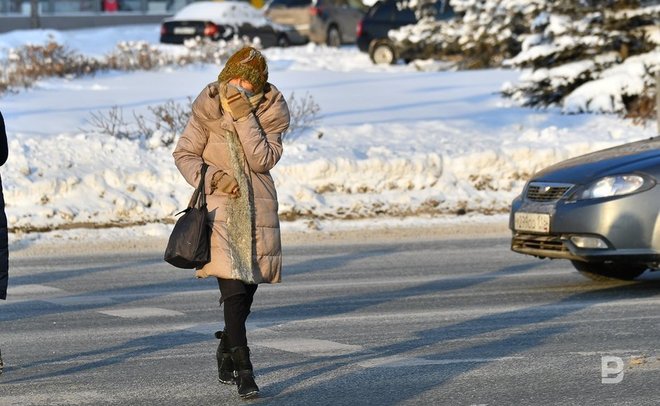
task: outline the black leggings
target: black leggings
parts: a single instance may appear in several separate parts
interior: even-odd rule
[[[218,282],[221,293],[220,303],[224,305],[224,313],[225,327],[229,340],[229,347],[247,346],[246,328],[245,324],[250,311],[254,296],[257,289],[258,285],[254,284],[246,284],[238,280],[222,279],[218,278]]]

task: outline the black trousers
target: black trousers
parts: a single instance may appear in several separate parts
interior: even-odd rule
[[[245,323],[250,313],[252,302],[258,286],[257,284],[246,284],[241,281],[237,280],[224,279],[218,278],[218,282],[221,295],[220,302],[224,309],[225,328],[228,336],[230,347],[247,346],[246,328]]]
[[[2,188],[2,184],[0,179],[0,299],[6,299],[8,281],[9,263],[8,238],[7,220],[5,212],[5,205]]]

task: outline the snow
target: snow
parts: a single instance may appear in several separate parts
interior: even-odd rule
[[[86,55],[98,57],[107,54],[115,49],[118,41],[146,41],[152,43],[158,43],[160,34],[160,26],[152,25],[130,25],[120,28],[104,28],[84,29],[68,31],[60,31],[47,29],[31,30],[17,30],[6,33],[0,35],[0,60],[4,59],[7,50],[26,44],[44,44],[49,37],[61,44],[78,51]]]
[[[564,113],[625,113],[638,97],[653,96],[655,84],[654,74],[660,68],[660,55],[658,47],[652,51],[637,55],[628,48],[646,49],[645,40],[636,45],[634,37],[644,32],[649,45],[660,43],[660,29],[651,23],[658,18],[660,6],[650,4],[631,9],[615,11],[605,9],[582,16],[550,14],[544,11],[537,15],[532,23],[532,28],[536,33],[523,35],[522,51],[503,62],[503,66],[524,68],[535,67],[534,71],[524,70],[517,84],[506,83],[501,90],[523,105],[559,104]],[[630,32],[608,31],[604,27],[618,24]],[[622,38],[628,38],[626,46],[617,45]],[[626,27],[622,24],[627,19],[631,20],[630,26]]]
[[[178,21],[205,21],[210,20],[217,24],[229,24],[238,26],[247,23],[256,27],[263,26],[268,24],[262,12],[245,2],[229,1],[217,2],[204,1],[193,3],[185,7],[175,14],[171,20]]]
[[[310,94],[322,109],[319,126],[285,141],[284,157],[273,171],[280,199],[280,214],[284,220],[302,219],[305,227],[318,227],[318,223],[353,218],[372,225],[400,217],[426,219],[461,213],[505,213],[529,176],[541,168],[573,156],[655,135],[653,126],[639,127],[612,115],[563,116],[558,108],[541,111],[518,107],[498,95],[502,82],[515,80],[519,73],[510,70],[418,72],[421,65],[376,66],[352,46],[333,49],[311,45],[284,49],[267,49],[270,79],[286,96]],[[173,148],[102,136],[89,130],[90,113],[120,106],[128,119],[170,99],[184,104],[217,76],[221,66],[196,65],[145,72],[112,72],[74,79],[44,79],[32,88],[1,96],[9,139],[10,159],[1,172],[10,227],[21,229],[43,229],[152,223],[149,229],[158,234],[169,227],[158,224],[174,220],[174,214],[186,204],[192,191],[175,168],[171,154]],[[121,28],[108,35],[107,29],[61,32],[35,31],[25,41],[40,43],[50,34],[88,54],[111,48],[123,39],[157,41],[157,26],[128,29]],[[0,47],[20,43],[15,33],[0,35]]]
[[[583,84],[568,95],[563,103],[563,111],[569,113],[578,113],[588,111],[604,113],[621,112],[624,108],[623,96],[641,94],[650,83],[645,83],[645,72],[650,71],[660,65],[660,50],[657,51],[634,56],[627,59],[622,63],[614,66],[601,72],[598,79]]]

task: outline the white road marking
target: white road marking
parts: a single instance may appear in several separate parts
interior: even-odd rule
[[[213,336],[215,332],[223,328],[223,321],[220,316],[217,322],[205,323],[201,323],[193,325],[185,325],[180,328],[176,328],[176,330],[181,330],[200,334]],[[260,327],[263,323],[251,323],[247,322],[246,325],[246,330],[251,333],[256,335],[261,334],[269,336],[276,334],[274,331],[264,327]]]
[[[389,277],[376,280],[352,278],[346,281],[336,281],[310,282],[297,280],[265,286],[259,290],[260,295],[271,294],[293,291],[307,291],[311,289],[334,289],[362,287],[372,288],[378,286],[394,286],[398,288],[402,286],[412,286],[437,282],[461,280],[477,280],[496,281],[505,278],[516,278],[520,279],[571,274],[571,270],[557,268],[557,269],[532,270],[522,273],[503,274],[499,275],[491,272],[470,274],[419,276]],[[208,289],[184,290],[170,293],[166,296],[217,295],[218,291],[217,287]],[[520,293],[521,289],[510,289],[505,291],[501,290],[494,292],[479,292],[480,295],[501,295],[508,292]],[[474,294],[469,290],[472,286],[468,285],[455,295],[460,296],[470,296]],[[442,292],[444,296],[451,295],[451,292]],[[546,292],[549,290],[538,288],[539,292]],[[564,287],[558,287],[557,290],[564,290]],[[525,287],[525,291],[530,290]]]
[[[104,296],[89,296],[82,295],[78,296],[67,296],[50,298],[40,299],[45,302],[57,305],[64,306],[80,306],[107,305],[113,304],[114,302],[110,297]]]
[[[406,367],[430,365],[445,365],[471,363],[488,363],[515,360],[525,359],[526,357],[519,356],[515,357],[479,358],[453,359],[427,359],[415,357],[408,357],[396,355],[392,356],[372,359],[364,361],[358,363],[358,365],[367,368],[383,368]]]
[[[309,356],[323,356],[346,355],[364,350],[362,346],[344,344],[326,340],[299,338],[290,338],[288,339],[277,339],[253,340],[254,345],[272,348],[288,352],[301,354]]]
[[[98,391],[82,390],[68,390],[64,392],[50,391],[46,393],[41,393],[25,395],[2,395],[3,406],[21,406],[31,404],[64,404],[68,405],[93,404],[99,404],[107,400],[107,395]]]
[[[14,286],[9,285],[8,291],[8,295],[13,296],[25,296],[29,295],[52,294],[61,294],[66,292],[61,289],[45,285],[35,284],[29,284]]]
[[[374,279],[364,279],[352,278],[346,281],[328,281],[320,282],[294,281],[278,284],[270,285],[260,290],[260,293],[265,292],[290,291],[313,289],[332,288],[353,287],[366,286],[364,287],[385,286],[413,286],[419,284],[458,280],[463,281],[472,280],[479,281],[477,280],[495,281],[505,279],[518,279],[533,278],[571,274],[572,271],[565,269],[545,269],[543,270],[532,270],[522,273],[498,274],[491,272],[468,274],[444,275],[422,276],[388,277],[376,280]],[[183,292],[177,292],[179,295]]]
[[[203,335],[207,335],[212,337],[215,332],[222,328],[222,321],[220,320],[216,323],[202,323],[194,325],[187,325],[180,328],[176,328],[176,330],[180,330],[185,331],[196,333]]]
[[[98,313],[123,318],[137,319],[168,316],[179,316],[184,315],[184,313],[168,309],[151,307],[136,307],[134,308],[130,308],[107,310],[98,311]]]

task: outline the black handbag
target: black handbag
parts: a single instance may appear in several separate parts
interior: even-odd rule
[[[208,165],[203,162],[200,175],[200,181],[192,196],[187,208],[176,215],[183,214],[177,221],[171,234],[165,251],[164,260],[174,266],[180,268],[189,269],[201,267],[210,261],[210,240],[211,230],[207,222],[207,216],[208,212],[207,208],[204,181]]]

